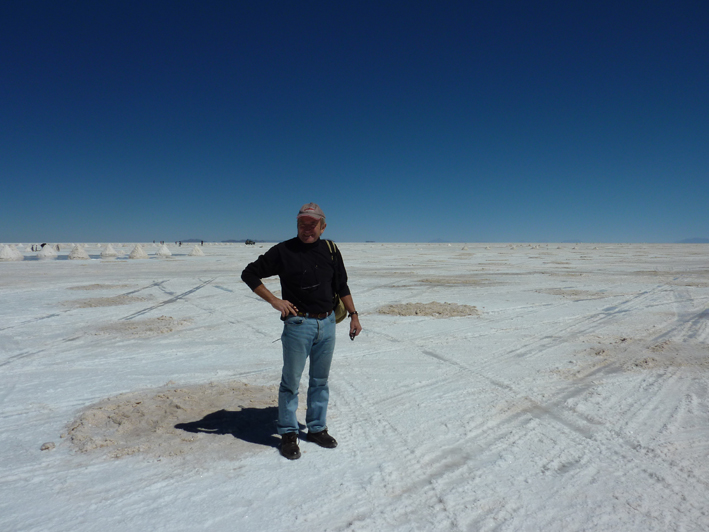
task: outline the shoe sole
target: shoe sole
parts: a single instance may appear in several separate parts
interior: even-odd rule
[[[287,455],[282,452],[281,451],[281,455],[285,458],[289,460],[296,460],[300,458],[302,453],[298,452],[297,455],[291,456]]]
[[[337,447],[337,442],[335,441],[332,443],[328,443],[320,442],[315,439],[311,439],[310,437],[306,437],[307,441],[314,443],[319,446],[325,448],[333,449]]]

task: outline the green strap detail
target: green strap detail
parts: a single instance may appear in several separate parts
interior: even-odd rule
[[[329,250],[331,254],[331,257],[333,261],[335,260],[334,255],[335,252],[337,252],[337,247],[335,243],[330,240],[326,240],[327,245]]]

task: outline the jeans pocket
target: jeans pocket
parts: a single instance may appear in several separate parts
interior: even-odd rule
[[[287,317],[284,321],[285,325],[296,326],[302,325],[304,323],[305,319],[305,318],[297,316],[289,316],[291,317]]]

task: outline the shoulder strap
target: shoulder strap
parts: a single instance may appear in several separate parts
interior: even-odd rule
[[[333,241],[329,240],[325,240],[329,249],[333,263],[334,270],[333,283],[333,293],[336,297],[337,293],[337,287],[339,286],[338,273],[338,269],[336,261],[335,254],[337,251],[337,246]]]
[[[336,260],[334,256],[337,251],[337,247],[335,243],[333,241],[329,240],[325,240],[327,244],[329,250],[333,261]]]

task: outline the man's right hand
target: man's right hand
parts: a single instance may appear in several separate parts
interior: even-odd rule
[[[284,319],[290,314],[297,315],[298,309],[293,304],[286,300],[279,299],[268,290],[262,283],[254,291],[256,294],[267,302],[272,305],[272,307],[281,313],[281,318]]]
[[[286,300],[275,298],[271,303],[272,307],[277,310],[281,313],[281,318],[284,319],[290,314],[297,315],[298,309],[293,304]]]

